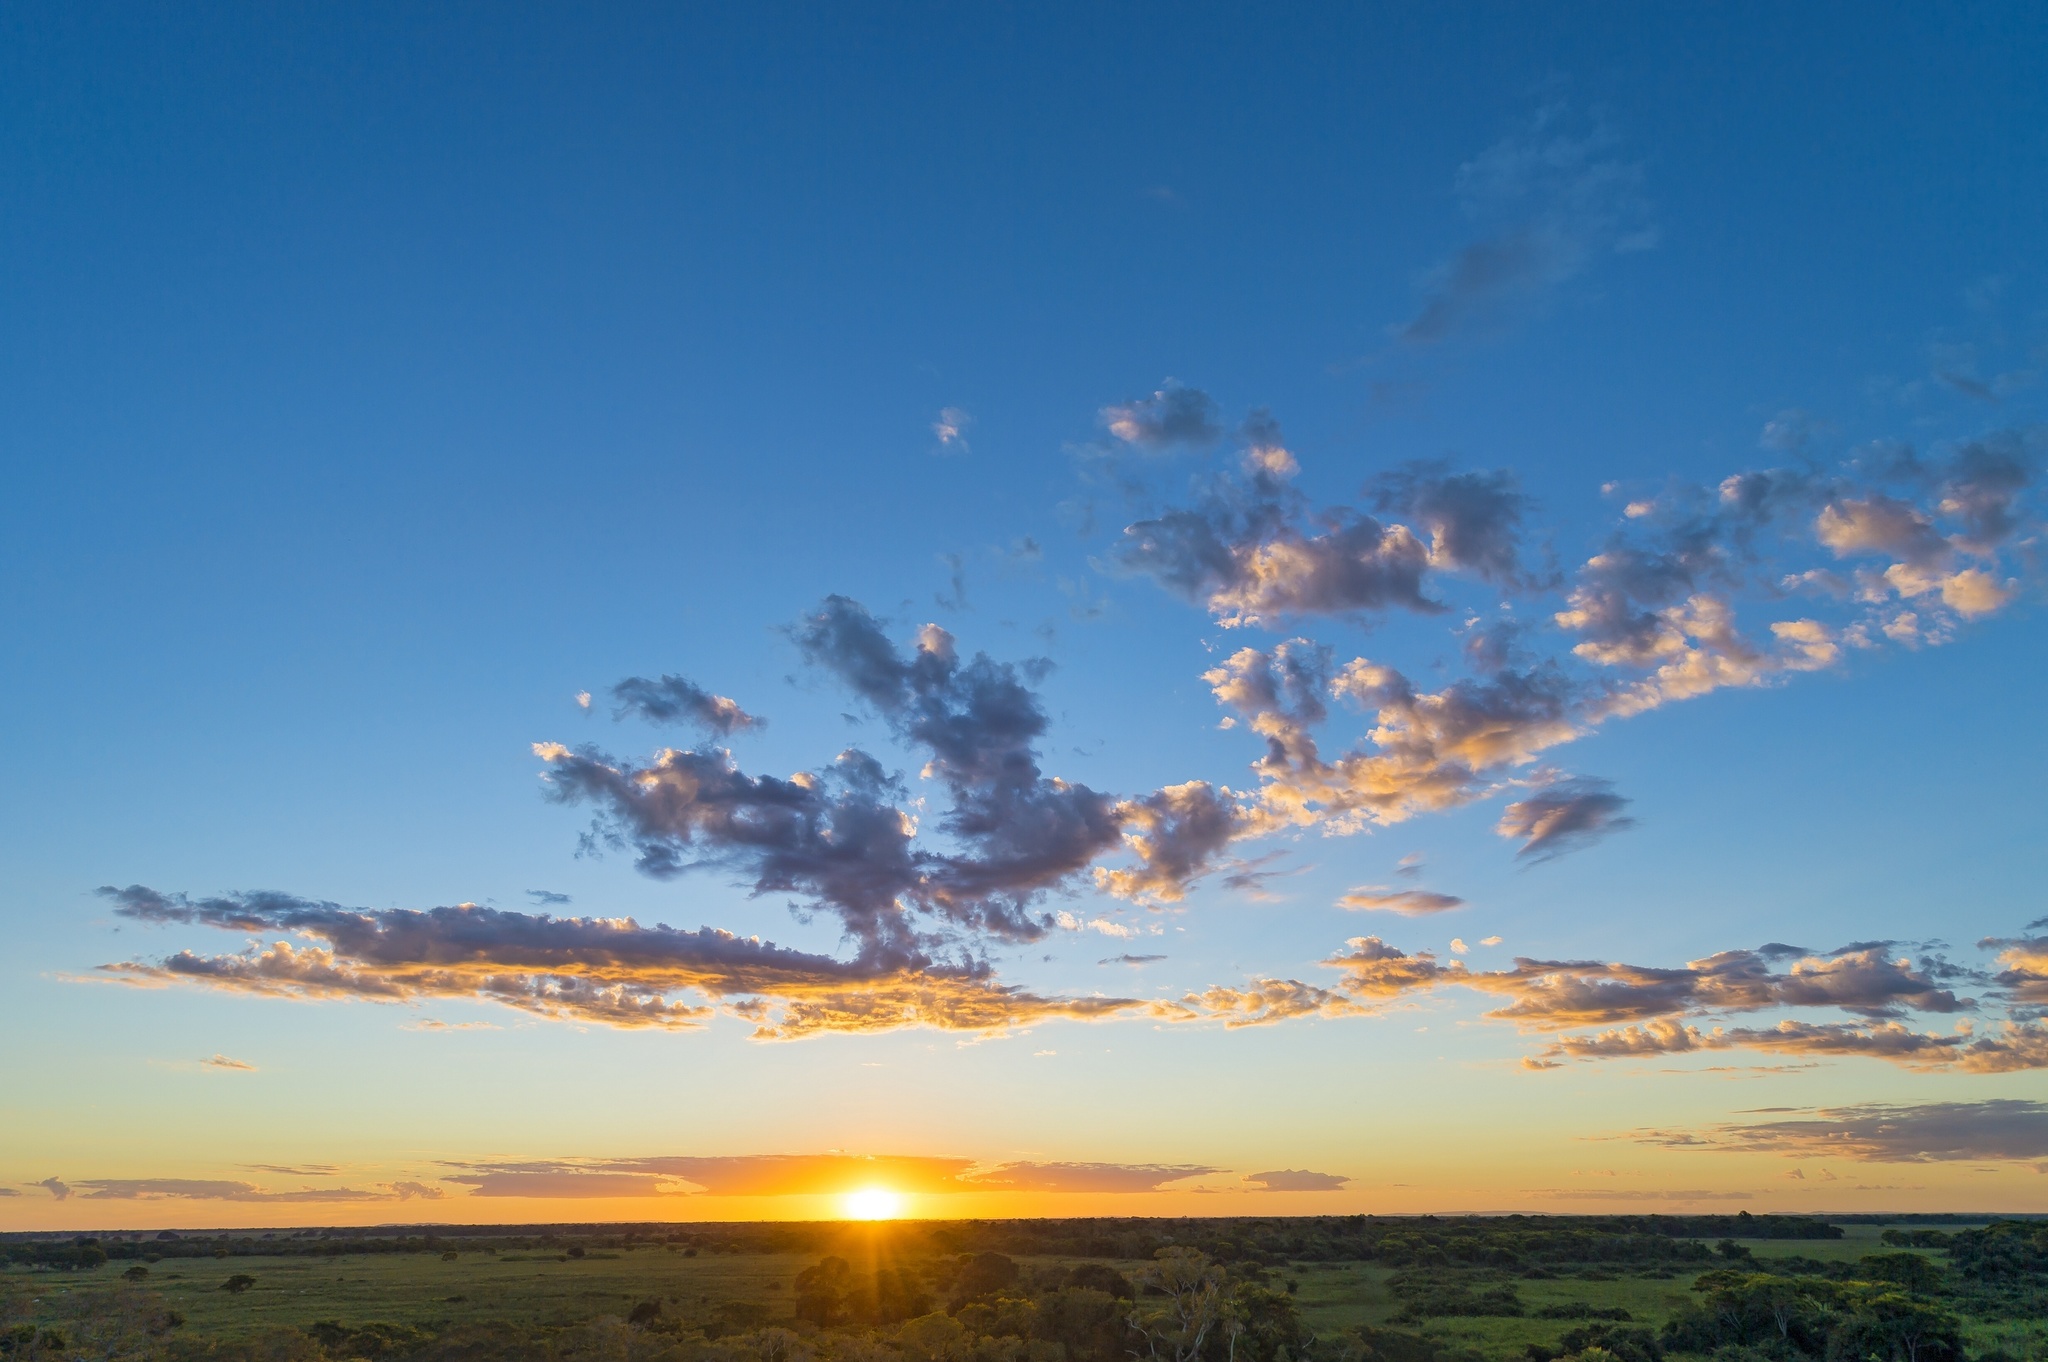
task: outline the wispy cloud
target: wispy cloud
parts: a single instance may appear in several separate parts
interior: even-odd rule
[[[1206,1165],[1137,1165],[1079,1162],[1013,1162],[970,1174],[962,1180],[976,1187],[997,1190],[1066,1193],[1118,1193],[1153,1192],[1177,1182],[1222,1171]]]
[[[1427,274],[1421,309],[1396,332],[1409,345],[1431,345],[1462,335],[1491,330],[1540,305],[1545,294],[1584,272],[1598,256],[1644,250],[1657,241],[1637,166],[1621,158],[1617,136],[1602,126],[1575,133],[1565,106],[1551,103],[1539,111],[1529,125],[1496,143],[1460,168],[1457,178],[1458,197],[1482,233]]]
[[[274,1204],[340,1204],[400,1199],[392,1191],[346,1188],[309,1188],[293,1190],[268,1190],[247,1181],[169,1178],[113,1179],[81,1179],[68,1185],[53,1178],[41,1183],[60,1200],[73,1196],[85,1200],[154,1201],[215,1201]]]
[[[1391,912],[1406,916],[1431,915],[1462,907],[1465,900],[1456,896],[1417,889],[1394,889],[1378,886],[1362,886],[1348,891],[1337,900],[1337,907],[1355,910]]]
[[[949,406],[941,409],[937,417],[931,424],[931,430],[939,452],[964,454],[971,451],[966,435],[973,419],[969,412],[957,406]]]
[[[2048,1157],[2048,1103],[2022,1099],[1906,1104],[1869,1103],[1811,1110],[1771,1121],[1726,1123],[1698,1132],[1645,1130],[1629,1136],[1639,1142],[1676,1148],[1772,1153],[1793,1157],[1822,1157],[1878,1163],[1918,1163],[1972,1161],[2036,1161]]]

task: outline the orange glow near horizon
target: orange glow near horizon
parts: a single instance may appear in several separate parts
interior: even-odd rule
[[[844,1214],[847,1219],[873,1221],[893,1219],[901,1215],[903,1199],[899,1194],[886,1188],[870,1187],[851,1192],[844,1198]]]

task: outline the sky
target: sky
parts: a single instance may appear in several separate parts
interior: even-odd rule
[[[2048,1209],[2048,730],[2040,711],[2048,377],[2048,14],[2038,6],[610,6],[64,6],[0,14],[0,732],[15,773],[0,795],[0,1229],[820,1217],[875,1189],[913,1216]]]

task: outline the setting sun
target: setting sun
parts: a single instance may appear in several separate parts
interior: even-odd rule
[[[902,1197],[895,1192],[881,1188],[866,1188],[848,1194],[845,1199],[845,1213],[848,1219],[871,1220],[893,1219],[901,1213]]]

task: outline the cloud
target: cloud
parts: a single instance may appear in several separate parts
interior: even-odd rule
[[[1460,897],[1416,889],[1399,890],[1376,886],[1360,886],[1349,891],[1337,900],[1336,906],[1353,910],[1388,911],[1407,916],[1423,916],[1451,910],[1463,906],[1464,900]]]
[[[1534,862],[1547,860],[1596,843],[1612,833],[1633,825],[1633,820],[1622,813],[1630,801],[1612,792],[1610,783],[1596,778],[1580,777],[1557,781],[1531,796],[1506,805],[1495,830],[1502,837],[1524,839],[1516,857]]]
[[[1047,919],[1028,912],[1032,901],[1086,869],[1122,837],[1114,797],[1042,774],[1035,745],[1047,728],[1046,716],[1015,665],[995,662],[983,654],[962,661],[951,633],[930,624],[920,631],[914,654],[902,656],[871,615],[856,603],[836,595],[798,626],[792,636],[805,660],[831,673],[881,715],[903,741],[930,754],[922,774],[946,787],[952,803],[938,823],[965,851],[911,858],[916,874],[896,890],[954,923],[1011,939],[1034,940],[1047,930]]]
[[[1093,875],[1097,886],[1118,897],[1140,901],[1177,902],[1184,898],[1190,884],[1214,868],[1222,852],[1246,830],[1246,813],[1231,789],[1195,781],[1164,788],[1140,799],[1121,801],[1114,810],[1123,844],[1136,859],[1129,867],[1097,867]]]
[[[1390,946],[1375,936],[1351,938],[1347,943],[1348,950],[1323,961],[1326,966],[1346,971],[1339,987],[1344,993],[1367,999],[1390,999],[1412,991],[1427,990],[1445,982],[1462,982],[1468,972],[1461,961],[1439,964],[1433,953],[1425,951],[1410,955]]]
[[[1972,1000],[1923,953],[1916,964],[1870,944],[1821,956],[1772,945],[1662,969],[1613,962],[1518,960],[1512,970],[1478,970],[1361,936],[1328,961],[1335,985],[1259,975],[1175,998],[1051,996],[999,979],[990,957],[1059,929],[1058,901],[1094,890],[1153,907],[1178,903],[1207,875],[1243,891],[1263,873],[1245,843],[1315,832],[1338,836],[1507,795],[1499,827],[1530,861],[1556,855],[1628,824],[1626,799],[1603,782],[1536,765],[1604,724],[1724,688],[1771,686],[1894,641],[1930,647],[2013,600],[2040,533],[2040,431],[2006,431],[1926,449],[1872,445],[1825,467],[1811,422],[1779,441],[1799,463],[1623,498],[1616,527],[1565,581],[1528,548],[1535,507],[1509,473],[1409,463],[1357,488],[1364,509],[1313,503],[1296,484],[1301,466],[1268,413],[1253,411],[1185,498],[1130,526],[1108,565],[1152,577],[1233,628],[1322,615],[1370,624],[1389,609],[1451,618],[1458,673],[1424,686],[1397,667],[1298,635],[1226,652],[1203,673],[1230,729],[1253,738],[1250,789],[1198,778],[1131,792],[1100,791],[1050,769],[1051,716],[1039,691],[1051,663],[967,653],[945,628],[898,629],[849,598],[830,595],[786,632],[803,663],[845,690],[908,762],[854,746],[787,776],[747,770],[717,740],[759,723],[735,703],[678,676],[630,677],[612,689],[620,713],[698,727],[703,743],[620,759],[593,745],[535,744],[547,797],[591,812],[586,851],[621,850],[655,880],[714,874],[842,933],[835,952],[803,951],[727,931],[458,905],[373,911],[264,891],[195,899],[138,886],[108,892],[125,918],[246,934],[242,950],[117,960],[102,977],[303,999],[484,1000],[575,1023],[685,1029],[728,1013],[766,1039],[911,1026],[988,1032],[1047,1020],[1131,1017],[1238,1025],[1366,1012],[1416,992],[1453,984],[1496,996],[1495,1019],[1544,1033],[1678,1023],[1693,1031],[1711,1013],[1830,1007],[1851,1017],[1701,1031],[1703,1045],[1872,1056],[1979,1073],[2035,1067],[2041,1043],[2029,1020],[1942,1038],[1904,1024],[1908,1014],[2040,1006],[2048,981],[2038,937],[1999,938],[2000,967]],[[1104,414],[1114,440],[1145,450],[1222,443],[1225,426],[1212,398],[1171,383]],[[1361,885],[1347,906],[1409,914],[1452,907],[1451,895]],[[1638,1039],[1559,1036],[1550,1064],[1645,1044]],[[1514,199],[1518,159],[1507,154],[1473,180]],[[1556,593],[1535,612],[1500,596]],[[1144,461],[1119,460],[1116,476],[1138,479]],[[1559,166],[1598,164],[1568,145]]]
[[[1200,446],[1214,443],[1222,435],[1217,404],[1205,391],[1169,379],[1149,397],[1103,408],[1099,417],[1112,436],[1125,444],[1147,452],[1160,452],[1179,446]]]
[[[195,1200],[287,1204],[331,1204],[380,1201],[396,1199],[391,1193],[347,1188],[329,1188],[271,1191],[243,1181],[165,1178],[146,1179],[84,1179],[59,1194],[59,1199],[74,1193],[87,1200],[157,1201],[162,1200]]]
[[[0,1196],[13,1197],[18,1197],[24,1194],[19,1189],[10,1187],[0,1187]]]
[[[1221,1019],[1228,1029],[1269,1024],[1306,1017],[1333,1017],[1361,1015],[1368,1011],[1344,991],[1328,989],[1291,979],[1254,978],[1241,987],[1217,986],[1183,997],[1178,1012],[1167,1004],[1158,1014],[1178,1020]]]
[[[1504,666],[1485,679],[1460,679],[1435,692],[1419,691],[1400,671],[1358,657],[1331,676],[1327,649],[1298,638],[1270,650],[1243,648],[1203,675],[1220,701],[1265,742],[1265,755],[1252,765],[1262,784],[1244,824],[1249,834],[1319,825],[1332,832],[1349,832],[1368,824],[1393,824],[1422,813],[1458,808],[1491,792],[1497,773],[1579,733],[1572,685],[1554,665]],[[1354,703],[1373,714],[1369,743],[1330,759],[1323,757],[1314,729],[1328,717],[1324,695]]]
[[[215,1070],[235,1072],[254,1072],[258,1066],[217,1053],[211,1057],[200,1062],[203,1067]]]
[[[184,951],[154,962],[127,961],[101,968],[128,982],[185,982],[270,996],[406,1002],[452,997],[495,1002],[546,1016],[626,1028],[699,1026],[713,1010],[673,996],[690,990],[727,1003],[733,1013],[755,1023],[759,1037],[789,1039],[822,1030],[875,1030],[914,1025],[983,1030],[1059,1016],[1082,1019],[1109,1016],[1141,1006],[1134,999],[1050,999],[996,983],[984,965],[903,964],[889,959],[841,961],[706,927],[692,932],[625,919],[550,918],[465,904],[424,910],[353,909],[268,892],[198,900],[133,886],[106,892],[122,915],[147,921],[193,923],[240,932],[290,932],[324,944],[300,948],[282,940],[231,955],[203,956]]]
[[[1124,1193],[1160,1191],[1170,1183],[1223,1171],[1210,1166],[1068,1162],[1018,1162],[1001,1164],[987,1170],[967,1175],[962,1181],[973,1187],[994,1190],[1069,1193]]]
[[[964,408],[949,406],[941,409],[937,417],[931,424],[931,430],[940,451],[950,453],[970,453],[970,446],[966,438],[966,432],[972,423],[972,417]]]
[[[1495,328],[1538,303],[1544,293],[1581,274],[1599,255],[1643,249],[1656,239],[1640,194],[1640,170],[1616,157],[1614,136],[1601,127],[1579,137],[1565,131],[1563,107],[1551,104],[1539,112],[1529,127],[1503,139],[1460,168],[1456,183],[1466,211],[1485,231],[1426,275],[1422,307],[1396,334],[1410,345],[1438,344],[1462,333]]]
[[[2016,1001],[2034,1005],[2048,1005],[2048,936],[2023,936],[2014,938],[1986,938],[1978,943],[1981,949],[1999,948],[1997,960],[2001,968],[1994,981]],[[2047,924],[2037,922],[2028,924],[2031,929]]]
[[[1523,517],[1530,506],[1511,471],[1454,472],[1443,462],[1414,462],[1374,480],[1371,487],[1375,510],[1408,517],[1427,531],[1431,568],[1469,571],[1487,581],[1511,585],[1536,585],[1525,577],[1520,559]]]
[[[343,1171],[341,1167],[336,1165],[316,1164],[294,1165],[251,1164],[243,1165],[253,1171],[268,1172],[286,1176],[307,1177],[327,1177],[337,1175]]]
[[[1150,577],[1177,596],[1203,605],[1226,627],[1261,625],[1300,615],[1364,616],[1395,608],[1426,614],[1442,613],[1446,606],[1424,593],[1424,578],[1430,566],[1430,548],[1405,525],[1388,524],[1341,506],[1309,519],[1304,499],[1262,468],[1243,484],[1221,480],[1198,504],[1127,525],[1111,557],[1124,572]]]
[[[1104,966],[1118,964],[1136,966],[1163,961],[1169,958],[1163,954],[1135,954],[1125,953],[1101,960],[1097,963]]]
[[[1305,826],[1340,834],[1458,807],[1531,782],[1516,771],[1611,722],[1725,689],[1772,686],[1892,641],[1917,648],[1946,642],[1964,622],[2004,608],[2014,597],[2026,543],[2039,533],[2040,432],[1998,432],[1922,456],[1900,446],[1865,450],[1836,467],[1765,468],[1627,503],[1619,528],[1566,582],[1530,571],[1522,547],[1529,504],[1509,476],[1414,463],[1368,484],[1374,507],[1415,523],[1383,523],[1341,506],[1314,507],[1290,482],[1299,465],[1265,416],[1235,465],[1198,484],[1194,497],[1130,525],[1111,561],[1205,607],[1226,628],[1323,614],[1368,620],[1394,607],[1430,615],[1447,609],[1431,583],[1462,572],[1518,590],[1565,592],[1545,622],[1484,624],[1475,613],[1461,627],[1470,675],[1425,691],[1398,668],[1366,656],[1345,662],[1308,636],[1234,652],[1204,674],[1233,727],[1246,729],[1263,744],[1249,796],[1197,781],[1215,804],[1193,864],[1214,865],[1233,843]],[[1536,772],[1537,789],[1510,804],[1499,824],[1528,861],[1547,859],[1629,826],[1625,797],[1600,780]],[[1369,717],[1364,740],[1326,756],[1320,730],[1336,721],[1330,701],[1350,701]],[[1743,600],[1754,597],[1773,616],[1744,627]],[[1787,610],[1788,599],[1819,596],[1820,613]]]
[[[665,674],[657,680],[631,676],[612,686],[615,719],[633,716],[655,725],[687,724],[721,737],[764,727],[766,721],[746,712],[732,699],[714,694],[683,677]]]
[[[1942,986],[1938,958],[1917,969],[1912,960],[1860,943],[1823,955],[1772,942],[1760,948],[1724,951],[1677,968],[1655,968],[1618,963],[1516,959],[1512,970],[1474,973],[1460,982],[1513,1000],[1489,1015],[1535,1030],[1633,1022],[1694,1012],[1742,1012],[1777,1007],[1834,1007],[1868,1018],[1891,1018],[1909,1009],[1950,1014],[1975,1009],[1976,1003]]]
[[[1245,1174],[1243,1181],[1263,1191],[1304,1192],[1339,1191],[1351,1180],[1348,1176],[1302,1170],[1276,1170]]]
[[[67,1199],[72,1195],[73,1189],[59,1178],[51,1177],[34,1184],[48,1190],[53,1198],[60,1201]]]
[[[1786,1020],[1766,1028],[1716,1027],[1709,1030],[1661,1019],[1584,1036],[1561,1037],[1543,1052],[1548,1059],[1611,1059],[1735,1049],[1799,1055],[1857,1056],[1883,1059],[1906,1067],[1989,1074],[2048,1068],[2048,1028],[2029,1023],[2007,1021],[1995,1032],[1959,1031],[1947,1034],[1921,1032],[1899,1022],[1864,1024]]]
[[[572,895],[544,889],[528,889],[525,893],[537,905],[543,907],[565,906],[573,902]]]
[[[958,1157],[825,1155],[674,1156],[459,1164],[441,1180],[474,1188],[478,1196],[592,1197],[705,1195],[720,1196],[835,1195],[877,1185],[905,1194],[940,1194],[976,1191],[1085,1192],[1149,1192],[1188,1178],[1221,1171],[1205,1165],[1127,1164],[1092,1162],[1008,1162],[989,1165]]]
[[[496,1171],[443,1175],[446,1182],[470,1187],[469,1196],[490,1198],[505,1197],[560,1199],[599,1198],[638,1198],[688,1195],[690,1190],[656,1176],[580,1170],[563,1171]]]
[[[417,1199],[436,1200],[444,1199],[447,1195],[446,1189],[417,1181],[404,1180],[385,1184],[385,1188],[400,1201]]]
[[[2019,1099],[1993,1099],[1984,1101],[1905,1104],[1866,1103],[1837,1108],[1825,1108],[1791,1119],[1750,1123],[1728,1123],[1700,1133],[1648,1131],[1635,1133],[1639,1142],[1679,1147],[1780,1154],[1792,1157],[1825,1157],[1877,1163],[1916,1163],[1974,1161],[2034,1161],[2048,1156],[2048,1103]]]

